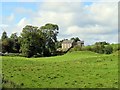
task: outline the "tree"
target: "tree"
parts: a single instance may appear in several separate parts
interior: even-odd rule
[[[21,48],[20,50],[22,51],[23,55],[25,55],[27,57],[32,57],[33,55],[37,55],[37,54],[41,55],[48,56],[55,54],[56,49],[55,44],[56,46],[57,39],[58,29],[59,29],[57,25],[53,24],[46,24],[45,26],[41,26],[40,28],[33,26],[28,25],[24,27],[22,32],[21,35],[20,40],[21,44]]]
[[[8,53],[12,51],[12,49],[13,43],[11,39],[7,38],[3,40],[2,41],[2,51],[3,53],[8,52]]]
[[[44,56],[48,56],[52,54],[55,54],[56,50],[56,47],[55,47],[57,40],[57,36],[59,28],[58,25],[54,24],[51,24],[49,23],[44,26],[41,26],[40,29],[41,29],[44,36],[44,44],[43,48],[44,52],[43,50]]]
[[[81,40],[77,37],[75,38],[74,38],[74,37],[70,39],[75,41],[76,42]]]
[[[21,35],[20,41],[21,43],[21,50],[24,56],[28,57],[32,57],[33,55],[37,55],[38,53],[41,54],[43,47],[42,49],[43,45],[44,41],[43,43],[43,39],[42,35],[43,37],[41,30],[40,32],[40,28],[39,30],[38,27],[28,25],[24,27],[22,32]]]
[[[20,45],[19,40],[18,42],[19,36],[18,38],[17,33],[13,33],[10,37],[10,38],[13,42],[13,47],[12,45],[13,52],[18,53],[19,53]]]
[[[2,40],[0,40],[0,52],[2,52]]]
[[[61,45],[63,41],[61,40],[62,41],[57,41],[55,47],[57,48],[55,49],[62,48],[62,46]]]
[[[2,34],[1,40],[2,39],[3,40],[8,38],[7,33],[4,31]]]
[[[1,41],[2,51],[3,53],[7,52],[11,52],[12,50],[12,48],[11,48],[13,44],[12,40],[9,39],[6,32],[4,31],[2,34]]]
[[[111,54],[113,51],[113,47],[111,45],[107,45],[106,47],[105,45],[104,53],[107,54]]]
[[[102,42],[96,42],[95,45],[109,45],[109,43],[104,41]]]

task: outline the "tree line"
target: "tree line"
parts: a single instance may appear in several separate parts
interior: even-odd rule
[[[105,54],[111,54],[112,53],[120,50],[120,44],[111,44],[105,41],[101,41],[103,42],[97,42],[92,45],[90,45],[82,47],[78,45],[74,46],[69,52],[76,51],[91,51],[96,53]]]
[[[18,37],[17,33],[12,33],[9,38],[7,35],[7,32],[4,31],[2,34],[0,41],[0,52],[5,53],[16,53],[23,54],[21,55],[27,57],[31,57],[50,56],[57,55],[61,53],[62,52],[58,53],[57,50],[58,48],[62,48],[61,47],[62,42],[67,39],[65,39],[60,41],[57,40],[57,36],[59,32],[59,28],[58,25],[49,23],[43,26],[39,27],[30,25],[26,25],[23,29],[20,35]],[[78,45],[77,45],[70,49],[70,52],[75,51],[92,51],[97,53],[106,54],[111,54],[113,51],[120,50],[120,45],[117,46],[119,47],[114,48],[108,43],[104,41],[105,42],[96,42],[95,44],[82,47]],[[74,37],[70,39],[75,41],[76,42],[81,40],[78,37],[74,38]],[[59,50],[63,51],[61,49]],[[116,50],[113,50],[114,49]]]
[[[97,53],[104,54],[109,54],[113,53],[113,48],[110,44],[110,43],[103,41],[105,42],[97,42],[93,45],[89,46],[86,47],[86,50],[92,51]]]
[[[44,24],[46,25],[40,27],[40,28],[35,26],[27,25],[24,27],[20,36],[16,36],[18,35],[15,33],[14,33],[10,35],[12,36],[8,37],[6,32],[4,31],[1,38],[0,42],[1,48],[2,46],[1,52],[6,53],[4,52],[13,53],[22,53],[23,56],[27,57],[31,57],[36,55],[39,56],[49,56],[54,55],[56,54],[57,44],[56,45],[57,41],[57,37],[59,28],[58,25],[49,23],[48,24]]]

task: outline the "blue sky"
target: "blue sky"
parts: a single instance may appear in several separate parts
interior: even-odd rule
[[[1,35],[4,29],[8,34],[9,35],[12,33],[17,32],[19,36],[22,31],[22,28],[26,25],[34,25],[39,27],[47,23],[49,23],[58,24],[60,28],[58,38],[60,40],[67,38],[75,37],[79,37],[82,40],[84,40],[86,45],[95,43],[97,41],[107,41],[111,43],[117,43],[118,35],[118,31],[117,24],[118,26],[117,19],[117,3],[109,3],[103,2],[101,3],[91,2],[48,2],[1,2],[0,5],[0,10],[2,10],[2,14],[0,14],[2,18],[2,22],[0,26],[2,29],[1,28],[0,33]],[[114,37],[111,39],[109,38]],[[2,3],[2,7],[1,5]]]
[[[42,3],[36,2],[1,2],[0,4],[2,5],[2,9],[1,8],[0,10],[2,10],[2,13],[1,15],[4,17],[7,17],[11,15],[11,13],[15,13],[16,17],[16,18],[13,23],[17,23],[22,17],[26,17],[29,18],[29,15],[26,13],[21,14],[17,13],[16,13],[15,9],[17,8],[21,8],[19,7],[23,8],[34,11],[37,11],[39,9],[37,8],[41,6],[40,5],[43,3],[41,2]],[[91,2],[83,2],[83,5],[90,5],[93,3]],[[4,23],[5,23],[4,19],[3,22]]]
[[[26,2],[3,2],[2,5],[2,15],[3,17],[7,17],[11,15],[11,13],[14,13],[16,17],[13,23],[17,23],[21,18],[25,16],[25,17],[29,17],[30,16],[26,14],[28,13],[22,13],[24,14],[20,13],[22,14],[16,13],[16,10],[14,9],[20,8],[24,8],[29,10],[29,9],[33,11],[37,11],[38,7],[38,3],[36,2],[32,3],[34,2],[28,2],[30,3]],[[4,20],[3,23],[5,23]]]

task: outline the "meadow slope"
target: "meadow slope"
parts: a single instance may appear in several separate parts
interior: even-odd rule
[[[75,52],[64,54],[66,55],[50,57],[34,58],[15,57],[3,56],[2,59],[3,87],[12,88],[10,87],[23,88],[118,88],[118,55],[116,54],[107,55],[103,54],[98,54],[91,52],[82,51],[80,52]]]

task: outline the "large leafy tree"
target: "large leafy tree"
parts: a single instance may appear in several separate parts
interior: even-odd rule
[[[2,40],[0,38],[0,52],[2,52]]]
[[[13,43],[11,39],[9,39],[6,32],[4,31],[2,34],[1,40],[0,43],[2,47],[2,50],[0,50],[4,53],[7,52],[11,52],[12,50]]]
[[[113,47],[111,45],[107,45],[106,47],[105,45],[104,53],[107,54],[111,54],[113,51]]]
[[[13,43],[12,50],[13,48],[13,52],[18,53],[19,53],[20,45],[19,40],[19,36],[18,38],[17,33],[13,33],[12,35],[11,33],[10,39],[11,39]]]
[[[7,53],[12,52],[12,48],[13,44],[12,40],[8,38],[7,38],[3,40],[2,41],[2,51],[3,53],[7,52],[9,52]]]
[[[39,53],[40,55],[42,51],[40,50],[42,50],[42,46],[43,42],[42,35],[41,31],[38,29],[38,27],[28,25],[24,27],[22,32],[21,35],[20,41],[21,43],[21,50],[24,56],[25,54],[26,57],[30,57]]]
[[[75,38],[74,38],[74,37],[70,39],[75,41],[76,42],[81,40],[77,37]]]
[[[3,40],[8,38],[7,33],[5,30],[2,34],[1,40],[2,39]]]
[[[55,54],[56,48],[55,46],[57,41],[58,28],[58,25],[47,23],[49,24],[44,25],[46,26],[42,26],[39,28],[34,26],[28,25],[24,27],[20,37],[21,47],[21,51],[23,54],[24,55],[27,57],[32,57],[34,55],[39,55],[48,56],[54,54]]]
[[[40,28],[44,36],[44,42],[45,40],[43,48],[44,52],[43,50],[44,56],[48,56],[52,54],[55,54],[56,49],[56,45],[55,47],[57,40],[57,36],[59,28],[58,25],[54,24],[51,24],[49,23],[44,26],[41,26]]]

